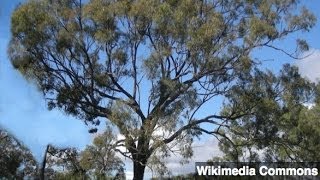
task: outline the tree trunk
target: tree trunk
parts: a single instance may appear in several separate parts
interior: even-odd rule
[[[133,180],[143,180],[144,176],[145,168],[145,163],[142,164],[142,163],[138,161],[134,161],[133,167],[134,171],[134,175]]]
[[[41,167],[40,172],[40,180],[44,180],[45,178],[45,170],[47,159],[46,160],[47,156],[47,155],[49,148],[50,145],[47,145],[44,156]]]

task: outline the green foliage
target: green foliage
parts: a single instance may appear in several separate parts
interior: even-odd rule
[[[113,134],[112,133],[111,129],[107,129],[104,133],[97,136],[95,138],[93,142],[93,145],[87,146],[85,150],[81,153],[80,165],[88,172],[92,175],[99,178],[106,177],[111,177],[115,172],[122,173],[124,176],[124,165],[119,157],[117,157],[113,146],[112,146],[114,142],[113,142],[115,138]]]
[[[273,93],[277,79],[271,72],[262,72],[249,55],[255,48],[268,47],[278,50],[283,50],[274,46],[272,42],[284,38],[290,34],[300,31],[309,31],[315,24],[316,18],[308,10],[299,6],[299,1],[286,0],[236,1],[227,0],[205,1],[187,0],[183,1],[139,0],[130,1],[92,0],[88,1],[74,0],[51,1],[47,0],[30,0],[18,7],[12,15],[11,40],[8,51],[12,65],[25,76],[35,82],[48,100],[49,108],[58,108],[87,122],[95,123],[97,118],[106,119],[124,137],[120,140],[127,151],[122,153],[133,160],[135,179],[142,179],[144,170],[153,156],[169,156],[170,149],[178,146],[185,158],[189,158],[193,154],[190,150],[193,137],[205,133],[224,137],[223,131],[218,128],[212,131],[204,128],[203,124],[222,124],[229,120],[240,120],[236,124],[243,121],[251,126],[254,121],[258,122],[257,133],[261,145],[269,144],[264,135],[272,136],[276,132],[278,127],[268,121],[264,121],[265,117],[271,118],[280,117],[281,111]],[[226,97],[231,101],[226,106],[223,115],[216,115],[212,109],[205,118],[198,114],[205,104],[212,103],[214,98],[219,96]],[[253,114],[249,109],[263,109],[256,112],[256,119],[240,117]],[[307,50],[308,47],[304,40],[297,40],[300,50]],[[290,101],[291,95],[284,95],[286,101]],[[188,146],[182,146],[186,141]],[[270,110],[275,113],[266,113]],[[302,9],[298,12],[295,8]]]
[[[249,76],[250,81],[246,81],[245,86],[239,86],[242,90],[235,89],[231,91],[229,96],[230,104],[226,106],[224,113],[231,114],[235,111],[250,111],[250,115],[245,116],[236,121],[229,121],[230,128],[225,128],[226,137],[222,139],[219,145],[221,150],[226,154],[222,160],[229,161],[310,161],[319,161],[319,155],[318,151],[319,145],[318,140],[320,136],[318,123],[319,125],[320,120],[317,116],[319,109],[319,104],[313,101],[317,98],[315,91],[315,85],[300,77],[296,67],[292,67],[285,65],[281,73],[278,77],[273,76],[271,79],[266,73],[259,72],[260,75],[253,78]],[[305,106],[309,103],[315,104],[311,109]],[[240,104],[243,106],[235,106],[235,104]]]
[[[20,142],[14,137],[6,131],[2,129],[0,129],[0,155],[1,153],[0,160],[0,177],[2,178],[13,179],[20,179],[25,177],[32,178],[36,177],[37,173],[37,164],[34,158],[29,150]]]
[[[99,135],[94,138],[93,144],[86,147],[86,149],[80,152],[74,148],[57,148],[50,145],[49,146],[46,158],[46,163],[44,173],[44,177],[50,179],[87,179],[91,178],[98,179],[118,179],[120,180],[125,179],[124,165],[119,157],[118,158],[113,147],[114,140],[115,138],[110,129],[107,129],[104,133]],[[26,178],[30,179],[38,179],[40,175],[39,165],[35,160],[31,152],[13,136],[4,130],[0,129],[0,177],[7,179],[22,179]]]
[[[119,157],[115,153],[115,151],[113,147],[114,139],[115,138],[111,130],[107,129],[104,133],[96,136],[93,141],[93,145],[88,145],[83,151],[79,151],[73,148],[58,148],[51,146],[48,151],[46,171],[45,173],[47,178],[54,179],[86,179],[90,178],[99,179],[125,179],[124,169],[124,165]]]

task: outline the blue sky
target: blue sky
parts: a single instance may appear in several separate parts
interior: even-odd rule
[[[8,42],[10,37],[10,16],[13,10],[20,0],[2,0],[0,3],[0,125],[13,134],[31,149],[39,160],[41,156],[45,146],[49,143],[60,146],[69,146],[76,147],[80,149],[84,148],[86,144],[90,143],[92,136],[88,133],[88,129],[83,122],[65,115],[59,110],[48,111],[44,100],[41,94],[32,83],[28,82],[16,71],[12,67],[7,57],[6,51]],[[253,55],[262,59],[272,59],[274,60],[264,62],[264,66],[276,72],[280,69],[283,63],[294,63],[302,69],[302,73],[311,79],[315,79],[317,75],[320,76],[320,27],[318,22],[315,28],[308,33],[300,34],[296,34],[283,41],[279,45],[289,50],[294,48],[295,38],[302,37],[308,41],[315,54],[304,60],[294,61],[282,53],[278,53],[269,49],[263,49],[256,51]],[[320,19],[320,1],[316,0],[310,0],[305,4],[310,10],[314,12],[318,19]]]
[[[0,80],[0,125],[16,136],[20,140],[28,146],[34,153],[39,160],[44,151],[44,147],[49,143],[60,146],[71,146],[79,148],[83,148],[86,144],[90,143],[91,138],[87,127],[80,121],[64,114],[58,110],[48,111],[44,100],[41,93],[37,91],[36,87],[32,83],[28,82],[16,71],[12,67],[7,57],[6,51],[10,33],[10,15],[13,10],[20,1],[16,0],[5,0],[0,2],[0,23]]]

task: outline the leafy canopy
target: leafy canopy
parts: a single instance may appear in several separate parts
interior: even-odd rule
[[[0,128],[0,177],[10,179],[18,179],[26,177],[35,177],[33,176],[37,174],[38,165],[29,149],[27,148],[11,134],[2,128]]]
[[[239,85],[254,76],[258,63],[252,59],[250,54],[255,48],[266,47],[281,51],[292,57],[295,56],[274,45],[276,41],[284,38],[293,32],[308,31],[315,23],[315,17],[307,9],[295,10],[300,7],[298,0],[217,0],[211,1],[179,0],[92,0],[85,2],[78,0],[30,0],[17,8],[12,15],[11,28],[12,38],[8,49],[11,62],[25,77],[36,83],[48,101],[48,108],[58,108],[85,121],[98,125],[103,118],[124,137],[115,142],[115,146],[124,146],[128,151],[121,152],[125,156],[133,159],[135,179],[142,179],[144,170],[150,159],[160,163],[162,158],[155,158],[160,155],[169,156],[173,147],[178,147],[184,158],[192,155],[191,144],[193,137],[205,132],[223,137],[219,127],[225,125],[225,120],[234,120],[247,115],[247,111],[236,111],[232,113],[218,114],[212,109],[207,109],[209,116],[198,113],[205,104],[214,103],[214,98],[220,96],[228,98],[230,93],[236,90]],[[307,50],[308,46],[304,40],[297,40],[300,50]],[[214,130],[206,129],[203,124],[214,124]]]
[[[318,151],[320,134],[319,127],[320,120],[318,116],[319,112],[319,85],[316,86],[301,77],[298,73],[298,68],[286,65],[281,72],[280,77],[270,79],[263,73],[258,76],[262,77],[258,81],[254,80],[240,87],[244,89],[231,94],[232,98],[238,104],[242,104],[245,106],[229,107],[225,109],[225,113],[230,113],[232,108],[248,109],[248,106],[254,106],[253,110],[256,110],[255,115],[247,116],[235,121],[229,122],[229,127],[223,129],[228,136],[222,139],[219,145],[221,149],[225,154],[221,161],[248,161],[289,162],[291,161],[296,162],[304,161],[309,162],[317,162],[320,158]],[[259,94],[251,92],[258,90]],[[252,99],[255,99],[257,103],[253,103]],[[244,101],[247,103],[238,103]]]

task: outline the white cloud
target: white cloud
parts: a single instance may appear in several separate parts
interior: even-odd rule
[[[319,82],[320,78],[320,49],[315,49],[308,52],[306,53],[307,57],[301,60],[298,60],[295,64],[299,69],[300,74],[304,77],[305,77],[314,82]]]
[[[221,156],[222,154],[218,147],[218,142],[216,138],[211,137],[207,139],[195,142],[192,145],[194,153],[192,158],[191,158],[187,164],[182,164],[180,163],[183,158],[178,154],[172,154],[171,156],[164,160],[168,169],[172,174],[173,175],[182,175],[190,173],[194,173],[195,166],[195,162],[205,162],[210,159],[211,159],[215,156]],[[150,169],[146,169],[146,175],[151,175]]]
[[[126,174],[126,179],[128,180],[132,180],[133,178],[133,172],[132,171],[128,171],[124,174]]]
[[[303,103],[303,105],[309,109],[311,109],[317,104],[313,103]]]
[[[211,159],[215,156],[221,156],[222,152],[219,150],[218,143],[217,139],[216,139],[212,137],[212,138],[206,140],[193,143],[193,147],[194,153],[193,157],[190,159],[189,163],[181,165],[180,163],[181,157],[179,156],[172,156],[172,157],[168,159],[168,163],[167,165],[168,169],[172,172],[173,175],[184,174],[189,173],[193,173],[194,171],[195,166],[195,162],[205,162],[210,159]]]

